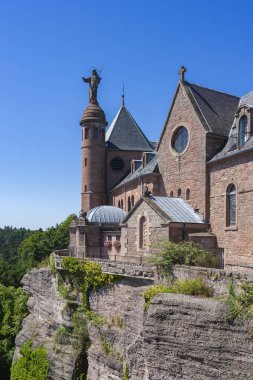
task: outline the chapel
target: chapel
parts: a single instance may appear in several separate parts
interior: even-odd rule
[[[83,78],[90,86],[90,99],[88,107],[84,110],[80,123],[82,130],[82,184],[80,216],[70,224],[70,252],[73,257],[91,257],[131,263],[145,263],[148,257],[155,252],[155,244],[165,239],[177,242],[188,240],[200,244],[205,248],[216,253],[220,258],[221,267],[233,270],[253,270],[253,92],[239,97],[192,83],[185,79],[186,68],[181,67],[178,85],[158,142],[149,141],[125,105],[124,100],[114,119],[108,128],[105,114],[97,101],[97,88],[100,81],[99,75],[94,69],[90,78]]]

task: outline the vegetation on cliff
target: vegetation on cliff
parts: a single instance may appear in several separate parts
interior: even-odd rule
[[[42,345],[33,349],[31,341],[28,341],[23,344],[20,350],[21,355],[22,355],[20,359],[13,364],[11,370],[11,380],[47,380],[48,378],[49,363],[47,355],[47,351]]]
[[[164,272],[169,273],[173,265],[179,264],[180,265],[200,266],[205,267],[219,267],[219,260],[217,256],[210,252],[204,249],[199,245],[195,243],[188,241],[183,241],[177,244],[171,241],[166,240],[160,242],[156,247],[157,251],[155,255],[150,258],[150,262],[164,271]]]
[[[182,281],[177,281],[173,284],[168,286],[162,285],[161,284],[148,287],[142,294],[144,298],[145,302],[145,310],[147,310],[152,300],[157,294],[162,293],[173,293],[189,295],[198,296],[211,297],[213,293],[211,289],[204,283],[202,279],[189,279]]]
[[[236,292],[235,287],[232,280],[229,285],[229,293],[228,297],[226,301],[228,308],[227,320],[232,321],[235,319],[253,319],[253,283],[243,283],[241,286],[241,292]]]

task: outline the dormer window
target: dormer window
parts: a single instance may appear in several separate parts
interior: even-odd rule
[[[247,140],[247,130],[248,120],[246,116],[245,115],[241,117],[239,123],[239,139],[238,143],[240,148]]]

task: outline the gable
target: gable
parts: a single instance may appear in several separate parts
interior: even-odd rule
[[[129,212],[129,216],[127,216],[126,220],[128,227],[133,227],[137,225],[138,221],[141,216],[147,216],[148,221],[154,226],[156,225],[160,226],[160,224],[168,223],[168,220],[167,220],[160,215],[146,202],[142,199],[141,200],[137,205],[136,203],[136,207],[133,208],[131,215]]]
[[[121,107],[106,133],[106,144],[108,150],[115,150],[138,151],[152,151],[153,148],[148,140],[130,113],[123,104]]]

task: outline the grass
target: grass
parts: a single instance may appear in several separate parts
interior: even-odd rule
[[[202,279],[187,279],[189,280],[179,281],[175,282],[175,284],[169,286],[161,285],[155,285],[151,286],[145,290],[142,294],[144,298],[145,302],[145,306],[143,307],[147,310],[151,302],[156,295],[160,293],[173,293],[189,295],[195,296],[212,297],[213,293],[212,289],[205,284]]]

